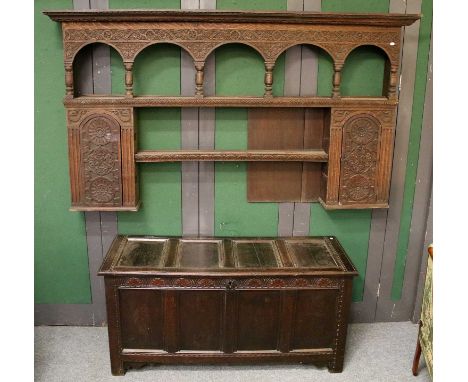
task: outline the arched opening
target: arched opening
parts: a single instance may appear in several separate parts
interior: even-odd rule
[[[390,63],[387,55],[380,47],[366,45],[355,48],[347,57],[342,71],[341,84],[341,96],[379,96],[386,95],[387,91],[388,79]]]
[[[279,59],[284,56],[285,62],[287,62],[285,69],[286,82],[284,96],[331,96],[332,92],[333,72],[333,59],[325,50],[317,46],[309,44],[300,44],[287,48],[279,57]],[[322,61],[326,65],[326,69],[331,68],[331,70],[324,70],[320,65],[320,72],[318,63]]]
[[[115,94],[124,93],[124,67],[122,58],[118,52],[111,46],[104,43],[93,43],[85,46],[79,50],[74,59],[73,66],[74,97],[92,94]],[[99,70],[99,67],[104,67],[109,66],[109,51],[110,53],[111,81],[109,85],[107,74],[103,71]],[[116,86],[115,83],[120,83],[122,86]],[[121,92],[117,91],[121,88]]]
[[[134,91],[134,95],[146,95],[150,94],[154,95],[173,96],[181,94],[181,61],[182,54],[187,55],[191,62],[190,64],[193,68],[193,61],[190,55],[183,50],[180,46],[174,44],[162,43],[158,43],[149,46],[139,52],[134,61],[133,72],[134,83],[133,87]]]
[[[216,75],[215,94],[219,96],[263,96],[265,88],[264,83],[265,66],[264,59],[259,52],[250,46],[238,43],[225,44],[217,48],[210,55],[215,54],[216,67]],[[278,90],[276,74],[282,71],[276,66],[274,72],[273,92],[275,96]]]

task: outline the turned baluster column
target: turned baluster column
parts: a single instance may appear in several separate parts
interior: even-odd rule
[[[391,100],[396,100],[397,98],[397,94],[398,70],[398,66],[393,66],[392,64],[390,71],[390,76],[388,90],[388,98]]]
[[[195,95],[198,96],[202,97],[204,94],[204,88],[203,90],[204,84],[204,70],[205,62],[203,61],[196,61],[195,63],[196,73],[195,78],[195,82],[196,86]]]
[[[68,97],[73,97],[74,93],[73,80],[73,64],[71,63],[65,63],[65,75],[66,95]]]
[[[273,76],[274,62],[265,62],[265,74],[264,78],[265,90],[264,96],[267,97],[272,97]]]
[[[133,97],[133,62],[124,62],[125,72],[125,78],[126,96],[129,97]]]
[[[340,97],[341,95],[340,87],[341,83],[341,73],[343,66],[344,63],[339,62],[335,62],[334,66],[333,87],[333,97]]]

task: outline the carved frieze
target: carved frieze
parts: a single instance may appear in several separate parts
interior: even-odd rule
[[[187,277],[181,278],[156,278],[130,277],[122,281],[116,280],[117,285],[129,287],[148,287],[202,289],[251,289],[292,288],[296,289],[301,288],[315,288],[338,289],[342,288],[342,284],[341,280],[337,278],[317,277],[310,278],[298,277],[267,277],[241,278],[233,280],[222,278],[191,278]]]
[[[332,29],[321,26],[305,25],[301,26],[244,24],[206,24],[202,29],[199,24],[191,23],[134,23],[130,26],[119,23],[100,23],[88,24],[84,29],[83,24],[65,23],[63,36],[65,61],[73,61],[75,55],[83,46],[93,42],[102,42],[113,46],[121,55],[124,61],[134,61],[137,54],[147,46],[157,43],[174,43],[187,50],[196,61],[204,61],[211,52],[219,46],[228,43],[243,43],[251,46],[259,52],[266,61],[274,61],[285,49],[298,44],[313,44],[325,50],[337,62],[343,62],[351,51],[361,45],[375,45],[385,51],[394,65],[398,65],[400,38],[400,28],[387,29],[359,30],[351,28]]]

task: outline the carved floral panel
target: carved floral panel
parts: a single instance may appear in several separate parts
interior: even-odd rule
[[[340,203],[344,204],[351,203],[376,203],[376,183],[377,165],[379,154],[379,142],[381,126],[379,121],[369,114],[358,114],[347,120],[343,127],[340,186]]]
[[[108,115],[102,114],[92,114],[84,119],[80,126],[81,149],[80,151],[81,163],[80,167],[83,174],[84,204],[88,206],[120,206],[122,202],[120,152],[120,126],[116,120]]]

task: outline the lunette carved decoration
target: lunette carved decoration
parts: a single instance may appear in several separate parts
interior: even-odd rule
[[[279,27],[275,26],[252,24],[224,24],[222,28],[216,25],[207,24],[203,29],[192,23],[169,24],[165,23],[140,23],[130,26],[117,23],[86,23],[88,29],[81,29],[83,24],[64,23],[64,37],[65,61],[72,61],[79,50],[84,46],[93,42],[101,42],[109,44],[115,48],[126,62],[134,61],[138,53],[146,47],[156,43],[174,43],[185,49],[195,61],[205,61],[208,55],[219,46],[229,43],[244,43],[257,50],[266,61],[275,61],[282,52],[292,46],[300,44],[312,44],[324,49],[337,62],[343,62],[351,51],[360,45],[372,45],[377,46],[385,52],[393,63],[399,58],[400,32],[399,28],[391,30],[381,29],[370,31],[364,31],[341,28],[341,30],[323,30],[323,27],[309,26]]]
[[[238,43],[250,46],[262,56],[266,64],[265,85],[265,97],[271,97],[272,73],[276,61],[280,55],[292,46],[304,44],[313,45],[323,50],[331,56],[335,67],[334,96],[339,97],[340,72],[347,57],[352,51],[360,46],[369,45],[380,48],[385,54],[390,62],[391,73],[388,77],[389,98],[396,99],[395,72],[399,65],[401,27],[412,23],[417,19],[417,15],[364,15],[314,14],[310,13],[252,12],[241,14],[237,12],[157,11],[129,11],[92,12],[79,14],[68,11],[50,11],[45,13],[53,19],[62,23],[67,93],[70,97],[73,93],[73,70],[71,66],[78,51],[90,43],[104,43],[113,47],[122,57],[126,69],[125,82],[127,96],[133,96],[132,64],[139,53],[148,46],[160,43],[169,43],[177,45],[188,52],[194,61],[194,65],[201,67],[211,53],[220,46],[232,43]],[[197,70],[197,96],[203,96],[202,77],[202,70]]]

